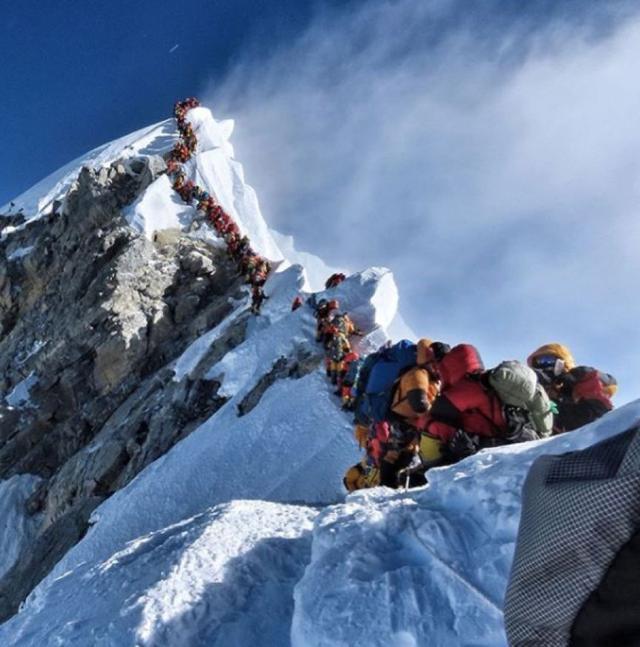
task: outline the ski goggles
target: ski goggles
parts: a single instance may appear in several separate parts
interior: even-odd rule
[[[552,370],[554,375],[560,375],[564,369],[564,361],[561,359],[553,355],[541,355],[533,358],[533,368],[544,370]]]

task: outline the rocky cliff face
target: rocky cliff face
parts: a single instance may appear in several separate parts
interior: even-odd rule
[[[27,503],[28,514],[38,517],[37,537],[0,581],[0,620],[10,616],[33,587],[86,531],[92,510],[217,410],[227,399],[217,394],[219,384],[194,370],[187,379],[176,382],[166,364],[181,354],[191,341],[220,322],[231,311],[244,289],[222,250],[174,230],[164,231],[149,240],[129,226],[123,216],[122,209],[134,201],[165,169],[161,156],[122,160],[96,171],[84,168],[63,203],[56,204],[51,214],[20,227],[21,216],[0,219],[0,227],[18,227],[0,242],[0,376],[0,480],[28,472],[43,479]],[[209,349],[206,360],[209,366],[244,339],[248,316],[243,314]]]
[[[258,254],[270,260],[274,269],[265,286],[267,299],[258,318],[249,314],[249,293],[212,229],[200,223],[197,209],[178,198],[163,162],[177,140],[175,119],[160,122],[97,148],[53,173],[0,211],[0,643],[39,646],[50,642],[94,644],[100,634],[110,644],[158,644],[133,637],[131,589],[158,583],[172,567],[146,564],[146,546],[165,554],[164,538],[176,533],[171,561],[187,555],[189,539],[180,531],[196,518],[210,521],[209,511],[240,499],[294,504],[294,508],[263,508],[294,522],[276,522],[275,541],[267,553],[277,588],[285,581],[285,608],[293,608],[291,569],[278,557],[289,550],[288,539],[304,535],[296,551],[298,569],[308,558],[310,521],[317,505],[341,501],[343,468],[359,459],[348,416],[341,408],[325,378],[312,309],[290,310],[294,296],[310,297],[305,269],[285,259],[260,213],[258,202],[229,143],[232,122],[216,120],[208,109],[199,106],[187,115],[197,135],[197,150],[183,167],[185,177],[219,201]],[[391,273],[384,268],[372,268],[348,277],[338,288],[314,296],[336,298],[365,334],[357,348],[364,354],[387,340],[384,330],[394,318],[398,295]],[[249,518],[217,545],[225,555],[243,554],[233,561],[249,590],[263,588],[244,579],[246,546],[263,540],[264,532],[254,533],[256,519]],[[195,578],[219,577],[197,558],[193,571],[176,571],[190,591]],[[78,619],[103,606],[104,627]],[[243,597],[233,594],[230,616],[245,615]],[[131,555],[147,584],[131,577],[129,557],[120,561],[118,555]],[[97,598],[87,596],[86,569],[95,574]],[[280,610],[274,615],[260,612],[288,636]],[[125,586],[103,577],[104,571],[115,567]],[[50,606],[47,593],[65,604],[64,613]],[[74,593],[58,597],[57,586],[62,583]],[[36,608],[44,611],[46,623],[30,614]],[[238,510],[263,510],[257,505],[240,505]],[[271,600],[268,608],[280,609],[280,602]],[[63,627],[50,630],[49,620]]]

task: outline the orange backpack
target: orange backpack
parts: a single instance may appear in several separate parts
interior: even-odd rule
[[[420,367],[414,367],[405,372],[399,379],[396,385],[391,406],[391,411],[404,418],[416,418],[426,413],[430,408],[433,401],[438,394],[438,385],[430,379],[428,371]]]

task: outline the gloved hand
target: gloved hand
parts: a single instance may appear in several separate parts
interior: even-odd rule
[[[479,442],[477,437],[467,434],[464,430],[458,429],[448,444],[448,450],[454,457],[460,460],[476,453],[479,447]]]

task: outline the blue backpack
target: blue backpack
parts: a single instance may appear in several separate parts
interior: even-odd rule
[[[357,424],[368,425],[371,421],[368,414],[368,408],[366,398],[366,388],[371,370],[378,361],[380,357],[380,352],[374,352],[365,357],[360,367],[356,381],[352,389],[355,394],[354,407],[354,419]]]
[[[417,357],[417,346],[409,340],[403,340],[377,353],[377,360],[370,370],[364,394],[360,403],[360,410],[357,417],[366,419],[370,422],[379,422],[386,419],[392,396],[393,385],[400,376],[406,369],[416,365]]]

